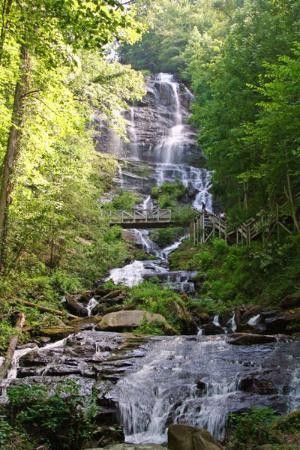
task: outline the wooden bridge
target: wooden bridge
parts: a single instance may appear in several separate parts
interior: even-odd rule
[[[248,244],[252,241],[259,238],[263,240],[267,240],[268,236],[277,231],[278,238],[281,231],[290,234],[294,232],[299,232],[299,222],[292,211],[287,201],[284,204],[276,206],[272,212],[268,212],[263,211],[257,214],[257,216],[248,220],[237,226],[230,226],[225,219],[212,213],[204,211],[200,213],[192,222],[190,226],[190,233],[191,239],[195,245],[199,244],[203,244],[215,237],[226,240],[229,243],[244,244]],[[295,197],[296,203],[300,201],[300,193]]]
[[[155,208],[151,209],[134,209],[130,211],[123,210],[121,211],[111,212],[109,225],[111,226],[117,225],[127,229],[133,228],[140,229],[159,228],[173,226],[177,226],[178,224],[176,221],[172,220],[172,214],[171,209],[164,209]]]

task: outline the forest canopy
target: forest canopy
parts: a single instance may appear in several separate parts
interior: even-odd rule
[[[148,13],[149,29],[140,41],[133,45],[124,44],[121,53],[123,61],[131,63],[138,69],[175,72],[179,78],[186,80],[190,85],[195,96],[192,119],[194,125],[199,131],[199,142],[208,160],[209,167],[213,172],[213,191],[232,220],[239,222],[266,207],[272,210],[277,203],[288,201],[290,210],[295,212],[295,197],[299,190],[300,158],[298,125],[300,121],[300,108],[298,96],[300,90],[299,67],[299,38],[300,6],[298,1],[278,0],[224,1],[202,0],[191,1],[181,0],[162,0],[153,4]],[[294,219],[294,226],[299,227]]]

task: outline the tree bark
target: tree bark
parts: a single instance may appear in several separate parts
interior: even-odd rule
[[[286,194],[289,204],[290,202],[290,207],[291,215],[293,220],[294,228],[298,233],[299,231],[299,224],[297,219],[295,203],[294,203],[292,190],[291,186],[291,182],[289,173],[287,171],[287,185]]]
[[[25,317],[24,313],[18,313],[17,321],[16,324],[15,329],[15,333],[10,339],[9,345],[6,354],[5,359],[3,363],[0,368],[0,383],[7,375],[9,370],[12,363],[17,344],[18,343],[19,335],[23,328],[25,323]]]
[[[9,16],[11,11],[13,0],[4,0],[3,3],[2,11],[1,16],[1,22],[0,43],[0,64],[3,56],[3,52],[6,35],[9,25]]]
[[[13,189],[13,177],[20,150],[20,141],[22,134],[22,128],[24,117],[24,106],[26,94],[28,90],[30,67],[30,58],[27,48],[23,45],[20,52],[20,58],[19,79],[15,86],[14,101],[11,125],[8,138],[6,154],[5,155],[2,169],[0,191],[0,269],[3,273],[5,267],[6,251],[6,242],[8,227],[8,215],[9,205],[11,201],[11,193]]]

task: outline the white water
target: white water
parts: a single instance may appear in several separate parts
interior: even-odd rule
[[[253,327],[257,325],[260,319],[260,314],[258,314],[249,319],[247,323],[249,324],[247,325],[253,326]]]
[[[187,106],[192,97],[191,93],[185,88],[177,83],[171,74],[161,73],[148,82],[148,91],[152,96],[152,107],[137,106],[131,107],[128,116],[128,135],[130,143],[124,151],[127,159],[138,161],[149,166],[152,171],[153,183],[160,187],[163,183],[181,182],[191,193],[191,203],[195,209],[200,210],[204,202],[208,211],[212,211],[212,197],[209,191],[211,183],[210,173],[206,169],[193,167],[185,162],[192,146],[196,146],[196,135],[187,122],[188,114]],[[111,271],[108,278],[116,284],[120,283],[131,287],[140,283],[146,278],[167,273],[168,257],[171,252],[176,250],[187,236],[183,236],[175,242],[163,249],[159,249],[151,240],[147,230],[134,230],[135,240],[146,252],[158,259],[154,262],[144,261],[136,261],[121,268],[116,268]],[[173,274],[164,280],[171,288],[193,292],[193,284],[190,278],[190,273],[186,272],[185,274]],[[125,186],[125,175],[128,188],[140,189],[129,183],[140,182],[141,177],[136,174],[129,175],[119,171],[119,176],[123,176],[121,187]],[[147,195],[139,207],[144,210],[150,210],[154,207],[154,203],[150,195]],[[149,127],[148,117],[155,117],[155,127]],[[153,144],[146,144],[149,138]],[[146,135],[144,128],[150,129]],[[149,151],[145,153],[145,144]],[[117,148],[118,154],[123,149]]]
[[[90,317],[91,316],[94,309],[98,304],[98,302],[93,296],[89,301],[86,308],[87,309],[88,317]]]
[[[291,392],[285,399],[294,398],[289,406],[292,411],[299,405],[300,373],[299,368],[295,371],[290,382],[289,371],[298,364],[296,359],[300,357],[298,344],[277,344],[243,347],[239,347],[228,344],[224,336],[188,337],[181,336],[169,338],[157,338],[150,344],[146,354],[138,363],[137,369],[120,380],[109,396],[118,402],[127,443],[165,443],[168,423],[184,423],[198,427],[204,427],[218,439],[223,439],[228,413],[247,409],[253,406],[271,405],[283,399],[280,395],[261,396],[254,393],[240,391],[240,381],[245,378],[260,376],[275,382],[279,392],[290,385]],[[274,367],[281,373],[279,378]]]
[[[40,348],[36,345],[35,345],[21,349],[16,350],[14,354],[11,366],[6,377],[0,385],[0,391],[1,389],[0,398],[0,403],[6,403],[8,399],[7,396],[7,389],[12,382],[12,381],[16,379],[19,366],[20,359],[29,353],[34,352],[40,352],[45,351],[64,346],[66,342],[67,338],[65,338],[60,340],[46,345]],[[1,358],[1,365],[3,362],[5,358]]]
[[[143,281],[144,270],[144,265],[142,261],[134,261],[134,262],[125,266],[121,268],[115,268],[110,271],[110,275],[106,281],[111,280],[116,284],[123,284],[129,287],[132,287],[137,285]]]

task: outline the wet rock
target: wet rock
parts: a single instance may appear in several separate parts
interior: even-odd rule
[[[104,425],[97,427],[93,434],[93,440],[95,441],[97,446],[105,447],[110,446],[115,443],[120,442],[120,443],[124,441],[124,435],[122,427],[118,426],[111,426]]]
[[[157,444],[145,444],[141,445],[131,444],[118,444],[110,446],[104,448],[100,448],[86,449],[87,450],[168,450],[167,448]]]
[[[101,318],[100,316],[90,316],[92,317],[87,317],[75,319],[70,321],[69,324],[71,326],[76,330],[76,332],[84,330],[94,329],[93,328],[96,323],[98,323]]]
[[[39,334],[50,337],[50,338],[57,339],[62,338],[67,336],[75,331],[74,327],[68,326],[61,327],[55,326],[57,327],[44,327],[39,329]]]
[[[256,334],[240,333],[233,333],[230,338],[227,342],[230,344],[235,345],[255,345],[276,342],[277,340],[275,336],[265,335]]]
[[[208,313],[202,312],[197,314],[196,315],[196,319],[202,324],[208,323],[210,321],[210,317]]]
[[[188,425],[175,424],[170,426],[168,430],[168,446],[169,450],[220,450],[222,447],[214,439],[209,432],[203,429],[196,428]]]
[[[207,387],[206,383],[200,380],[196,383],[197,389],[201,395],[207,391]]]
[[[119,331],[133,329],[138,327],[145,321],[152,323],[160,323],[166,331],[174,333],[174,331],[163,316],[159,314],[150,313],[146,311],[140,310],[122,310],[122,311],[106,314],[98,324],[97,327],[101,330]]]
[[[269,318],[266,318],[264,322],[266,328],[266,332],[269,333],[283,333],[287,331],[288,326],[290,322],[289,318],[282,315],[283,316],[277,316]]]
[[[202,329],[203,335],[211,335],[224,334],[224,331],[222,327],[220,326],[218,326],[213,323],[203,324]]]
[[[256,377],[248,377],[241,380],[239,386],[240,390],[245,392],[249,392],[261,395],[269,395],[276,394],[277,390],[271,380],[255,378]]]
[[[292,294],[290,294],[283,298],[283,299],[280,303],[281,308],[286,309],[295,308],[299,308],[300,306],[300,291],[299,291]]]
[[[80,300],[82,300],[82,294],[77,294],[73,295],[69,294],[66,294],[65,297],[67,305],[67,307],[70,312],[82,317],[88,316],[88,313],[87,308],[80,303]]]

